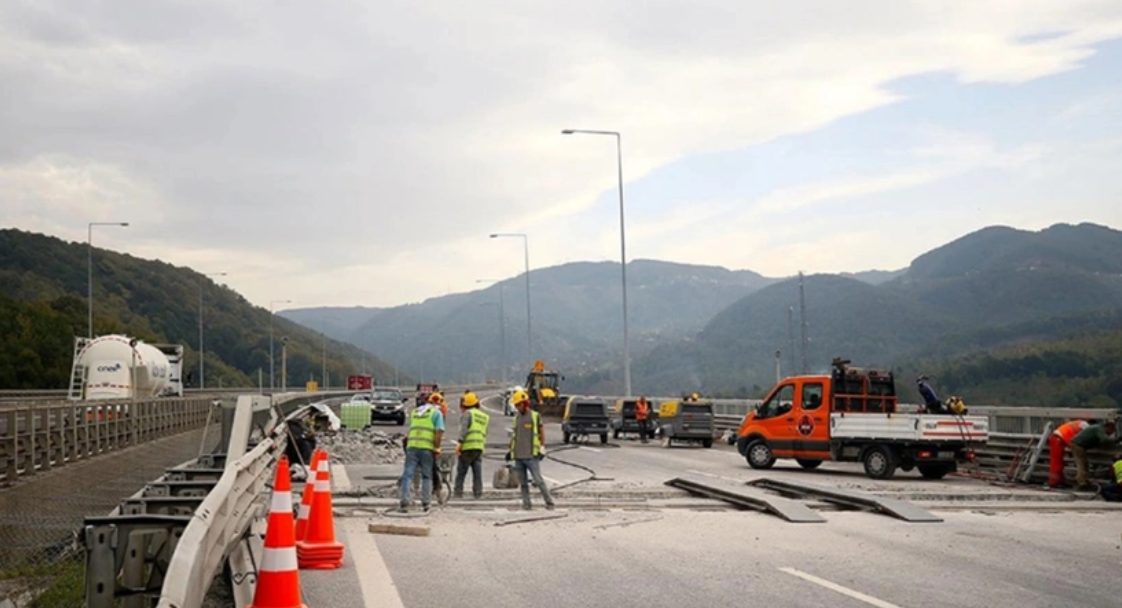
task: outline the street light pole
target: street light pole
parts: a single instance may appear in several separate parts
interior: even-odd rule
[[[275,304],[282,303],[291,303],[291,300],[272,300],[270,303],[270,324],[269,328],[270,360],[270,390],[275,392],[275,372],[274,339],[274,325],[273,321]]]
[[[532,363],[533,359],[532,352],[532,341],[531,310],[530,270],[528,250],[528,235],[521,233],[492,233],[489,238],[510,237],[519,237],[523,239],[524,243],[525,279],[526,301],[527,325],[527,360]]]
[[[94,226],[108,226],[129,227],[129,222],[88,222],[88,237],[87,241],[88,247],[88,292],[87,296],[88,306],[88,338],[93,339],[93,283],[92,260],[92,232]]]
[[[502,385],[506,387],[507,373],[506,365],[505,332],[505,294],[505,286],[501,280],[491,279],[478,279],[475,283],[482,283],[493,282],[498,284],[500,297],[499,302],[500,355],[500,360],[499,365]]]
[[[624,188],[622,168],[622,151],[621,134],[617,131],[566,129],[561,132],[566,135],[577,134],[606,135],[615,137],[617,146],[617,167],[619,202],[620,228],[621,266],[622,305],[624,349],[624,384],[625,396],[632,397],[631,378],[631,364],[629,340],[628,299],[626,269],[626,248],[624,202]]]
[[[198,282],[199,294],[199,389],[205,389],[204,337],[204,328],[203,313],[204,305],[203,292],[204,282],[206,278],[210,277],[227,276],[225,271],[220,273],[202,274],[203,279]]]

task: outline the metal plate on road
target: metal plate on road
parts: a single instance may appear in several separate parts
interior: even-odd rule
[[[805,505],[782,497],[768,494],[745,485],[716,479],[705,479],[690,476],[672,479],[664,483],[670,486],[685,490],[689,492],[744,507],[771,513],[793,523],[826,523],[825,519]]]
[[[878,496],[858,491],[824,487],[802,482],[797,483],[764,478],[753,480],[747,484],[786,494],[817,497],[827,501],[845,505],[867,508],[896,517],[905,521],[916,523],[943,522],[944,520],[917,506],[906,501]]]

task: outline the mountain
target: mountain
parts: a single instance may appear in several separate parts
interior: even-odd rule
[[[892,271],[880,270],[870,270],[853,273],[847,272],[843,272],[838,275],[842,277],[855,279],[873,285],[878,285],[884,283],[904,274],[907,269],[901,269]]]
[[[94,248],[94,334],[123,332],[150,342],[185,345],[184,377],[194,378],[185,385],[194,386],[198,379],[199,296],[204,298],[204,335],[206,351],[206,378],[208,386],[257,386],[259,371],[265,386],[269,386],[269,334],[273,322],[276,386],[281,386],[281,337],[288,337],[288,386],[302,386],[309,378],[321,379],[324,347],[327,355],[327,372],[336,383],[347,375],[361,371],[364,359],[368,370],[378,378],[394,378],[394,368],[351,345],[328,340],[325,345],[320,335],[288,320],[271,316],[268,310],[254,306],[233,290],[215,283],[191,269]],[[87,246],[83,243],[71,243],[53,237],[5,228],[0,235],[0,389],[67,387],[75,337],[87,333]]]
[[[972,369],[973,357],[1027,348],[1046,351],[1053,342],[1097,331],[1122,329],[1122,232],[1091,224],[1058,225],[1036,232],[997,227],[983,229],[917,257],[902,274],[876,285],[845,277],[818,275],[805,277],[808,370],[827,370],[832,357],[842,356],[864,365],[888,365],[907,375],[919,369]],[[775,382],[775,350],[785,351],[782,363],[787,370],[801,369],[801,323],[798,280],[787,280],[749,294],[720,312],[692,339],[660,345],[636,363],[633,383],[644,391],[661,392],[699,389],[712,394],[754,394]],[[956,390],[980,386],[976,375],[963,372],[954,377]],[[793,332],[788,332],[787,311],[793,306]],[[793,333],[796,353],[791,353],[789,333]],[[1098,352],[1089,346],[1080,352]]]
[[[526,355],[526,275],[520,275],[476,291],[432,298],[420,303],[381,309],[341,309],[321,308],[280,311],[280,315],[313,328],[324,327],[328,335],[391,356],[402,368],[419,377],[461,379],[502,376],[505,368],[508,379],[521,381],[533,360],[539,358],[568,375],[622,368],[622,300],[619,263],[608,262],[578,262],[531,271],[532,354]],[[694,334],[716,313],[739,298],[775,281],[753,272],[638,259],[628,264],[629,330],[633,355],[645,353],[660,343]],[[499,338],[505,330],[505,359]],[[500,303],[505,323],[500,330]],[[364,314],[367,321],[353,327]]]

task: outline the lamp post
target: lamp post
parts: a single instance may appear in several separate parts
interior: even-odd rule
[[[327,390],[328,385],[327,368],[326,345],[327,338],[326,333],[326,325],[328,320],[338,320],[338,317],[334,316],[326,316],[321,319],[322,354],[322,364],[321,379],[323,386],[323,390]]]
[[[506,387],[506,361],[505,338],[505,294],[504,296],[505,287],[502,281],[493,279],[478,279],[475,283],[497,283],[499,287],[499,311],[500,357],[499,363],[502,385]]]
[[[88,292],[88,338],[93,339],[93,283],[92,260],[92,234],[94,226],[106,226],[129,227],[129,222],[88,222]]]
[[[273,318],[275,314],[274,309],[275,305],[281,303],[291,303],[291,300],[272,300],[270,303],[270,325],[269,330],[270,356],[270,390],[275,391],[275,374],[274,337]]]
[[[617,146],[617,165],[620,221],[621,273],[623,320],[624,354],[624,384],[625,396],[630,397],[632,393],[631,386],[631,365],[629,341],[628,306],[626,268],[626,250],[623,177],[622,170],[622,157],[621,134],[615,131],[572,129],[564,129],[561,134],[569,135],[576,134],[605,135],[615,137]]]
[[[227,272],[219,272],[221,273],[201,274],[203,280],[198,281],[199,309],[199,389],[205,389],[204,337],[204,318],[203,314],[204,302],[203,296],[204,280],[210,277],[226,276]]]
[[[528,362],[533,362],[532,349],[531,347],[532,343],[531,335],[532,327],[531,322],[530,271],[528,251],[528,236],[523,233],[492,233],[489,238],[512,237],[519,237],[523,239],[524,243],[525,278],[526,300],[527,328],[527,356]]]

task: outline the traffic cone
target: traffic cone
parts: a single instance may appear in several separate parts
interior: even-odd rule
[[[311,462],[307,468],[308,473],[305,484],[301,502],[295,524],[295,539],[298,541],[303,539],[306,533],[307,525],[313,498],[318,463],[325,455],[321,450],[315,449]]]
[[[341,567],[344,549],[343,545],[335,541],[332,500],[330,485],[330,466],[329,459],[325,454],[317,465],[315,485],[309,519],[304,539],[297,541],[296,550],[300,568],[315,569],[332,569]]]
[[[262,560],[258,569],[256,588],[250,608],[308,608],[301,600],[293,524],[290,471],[287,458],[282,456],[278,463],[265,536]]]

